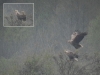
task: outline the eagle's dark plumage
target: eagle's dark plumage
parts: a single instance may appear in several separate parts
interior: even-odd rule
[[[83,33],[76,31],[72,33],[74,34],[71,35],[71,40],[68,40],[69,44],[70,43],[77,49],[84,46],[80,45],[82,44],[79,44],[80,40],[81,42],[85,35],[86,37],[87,33],[88,32],[81,32]]]
[[[26,15],[24,11],[21,11],[21,13],[17,10],[15,10],[17,18],[19,19],[17,20],[26,21]]]
[[[71,61],[72,60],[78,61],[78,57],[80,57],[75,53],[71,51],[67,50],[67,52],[65,49],[65,51]]]

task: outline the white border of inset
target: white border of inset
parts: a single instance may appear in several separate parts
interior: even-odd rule
[[[34,27],[34,3],[3,3],[3,14],[4,12],[4,4],[33,4],[33,26],[4,26],[4,13],[3,16],[3,27]]]

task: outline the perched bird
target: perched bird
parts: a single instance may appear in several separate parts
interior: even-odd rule
[[[79,44],[82,40],[87,34],[87,32],[82,32],[77,31],[73,32],[73,34],[71,36],[71,40],[69,40],[67,41],[71,44],[77,49],[81,47],[84,47],[80,44]]]
[[[21,11],[21,13],[17,10],[15,10],[16,15],[18,19],[18,20],[25,21],[26,21],[26,15],[24,11]]]
[[[73,60],[78,61],[78,57],[80,57],[75,53],[71,51],[67,50],[67,52],[65,49],[65,52],[68,56],[71,62],[71,60]]]

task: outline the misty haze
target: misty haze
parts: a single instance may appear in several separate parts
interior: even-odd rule
[[[100,1],[98,0],[4,0],[0,1],[0,37],[1,35],[0,42],[0,75],[100,75],[100,41],[99,43],[100,37]],[[84,37],[80,43],[84,47],[77,49],[69,43],[68,42],[71,38],[72,33],[76,30],[77,30],[81,32],[87,32],[88,34]],[[17,10],[21,11],[25,11],[29,17],[28,20],[23,22],[24,24],[19,23],[21,22],[15,23],[14,23],[17,19],[14,12],[16,8]],[[33,5],[20,6],[16,5],[8,5],[4,10],[4,15],[3,12],[3,3],[34,3],[34,7],[33,9]],[[69,50],[76,53],[78,56],[78,61],[70,60],[68,56],[65,51],[65,50]],[[26,25],[30,26],[34,25],[34,27],[4,27],[3,25],[3,19],[4,17],[6,22],[4,24],[6,26],[22,25],[21,26]],[[13,21],[9,20],[11,19],[11,14],[13,15]],[[10,18],[8,20],[7,22],[7,18]],[[34,17],[33,15],[34,12]]]

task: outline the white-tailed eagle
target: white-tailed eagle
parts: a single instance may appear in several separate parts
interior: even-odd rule
[[[25,21],[26,21],[26,15],[24,11],[21,11],[21,13],[17,10],[15,10],[16,15],[18,19],[18,20]]]
[[[71,36],[71,40],[68,40],[69,44],[70,43],[77,49],[81,47],[84,47],[80,44],[79,44],[82,40],[84,37],[85,36],[87,35],[87,32],[82,32],[77,31],[73,32],[73,34]]]
[[[78,54],[75,53],[71,51],[67,50],[65,50],[65,52],[68,56],[71,62],[73,60],[78,61],[78,56],[79,58]]]

